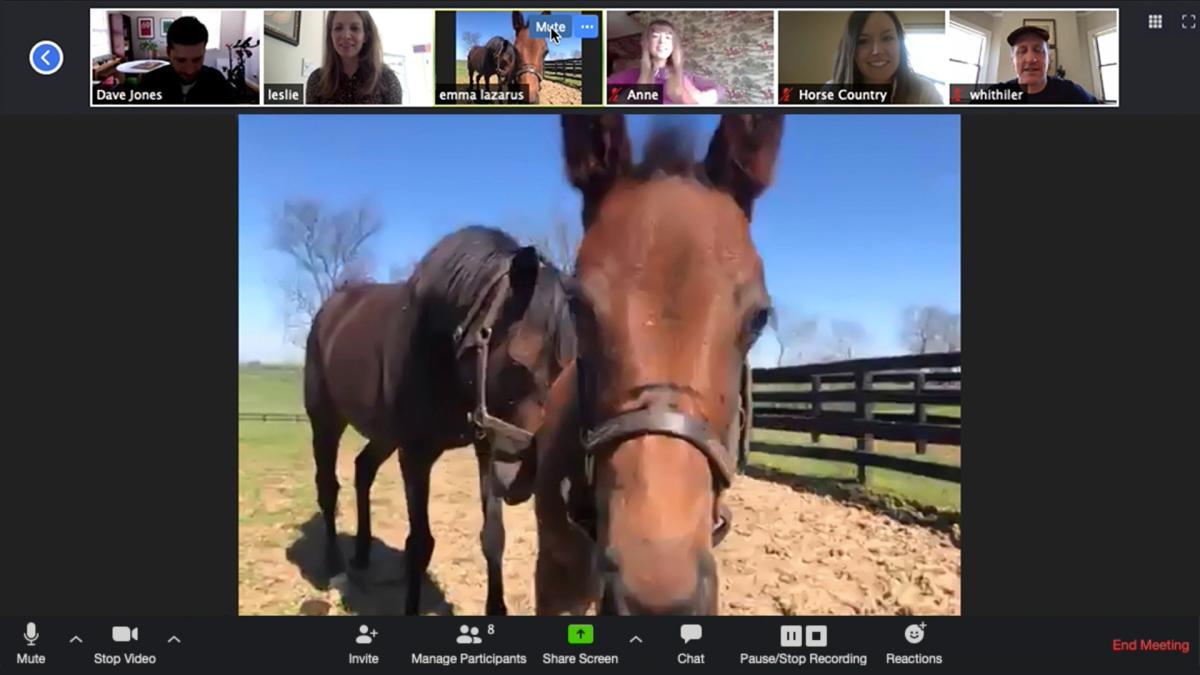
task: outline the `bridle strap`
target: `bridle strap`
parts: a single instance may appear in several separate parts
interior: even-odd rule
[[[729,465],[727,452],[705,422],[698,418],[678,411],[666,409],[640,409],[619,414],[609,419],[587,434],[584,444],[584,451],[593,457],[604,448],[612,447],[625,440],[650,435],[662,435],[687,441],[705,455],[714,469],[714,475],[718,480],[718,489],[725,489],[733,484],[733,470]]]

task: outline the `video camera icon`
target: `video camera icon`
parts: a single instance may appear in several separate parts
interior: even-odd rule
[[[111,635],[113,642],[121,643],[125,643],[133,641],[138,641],[138,627],[120,626],[113,626]]]

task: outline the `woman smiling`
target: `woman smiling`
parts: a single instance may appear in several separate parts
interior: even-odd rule
[[[367,11],[336,11],[327,13],[322,66],[311,74],[306,85],[306,102],[324,104],[401,104],[402,90],[398,77],[383,63],[381,40],[375,23]]]
[[[942,99],[934,83],[914,71],[904,44],[905,28],[896,13],[891,11],[857,11],[850,14],[835,59],[833,76],[826,84],[826,88],[847,87],[862,85],[885,85],[891,87],[888,102],[903,104],[940,104]]]

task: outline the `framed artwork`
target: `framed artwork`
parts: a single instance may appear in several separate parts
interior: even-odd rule
[[[160,26],[161,33],[160,31],[161,36],[165,39],[167,35],[168,31],[174,20],[173,18],[162,18]]]
[[[1053,52],[1057,44],[1056,37],[1056,21],[1053,19],[1023,19],[1023,26],[1034,26],[1046,30],[1049,35],[1048,45]]]
[[[154,17],[137,17],[138,37],[140,39],[154,39],[155,35]]]
[[[266,10],[264,14],[263,27],[266,35],[293,45],[299,45],[301,11]]]

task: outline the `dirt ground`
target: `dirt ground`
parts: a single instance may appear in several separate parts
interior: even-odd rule
[[[728,498],[734,513],[734,528],[717,550],[721,568],[720,613],[733,615],[884,614],[960,614],[961,557],[949,535],[917,525],[907,525],[864,508],[746,476],[739,476]],[[398,463],[393,459],[383,466],[372,494],[374,546],[371,569],[330,585],[319,568],[323,535],[306,468],[282,472],[257,495],[256,504],[240,503],[240,614],[400,614],[404,611],[403,548],[408,529]],[[430,512],[436,544],[423,597],[423,614],[479,615],[484,611],[486,574],[478,537],[481,523],[476,464],[471,449],[449,451],[434,468]],[[532,506],[504,507],[507,540],[504,566],[507,604],[511,614],[532,614],[536,539]],[[339,459],[339,542],[347,559],[351,553],[356,514],[353,493],[353,451],[344,448]]]
[[[582,102],[582,93],[580,89],[576,89],[562,84],[546,80],[542,82],[539,99],[539,105],[563,106],[572,105],[580,105]]]

